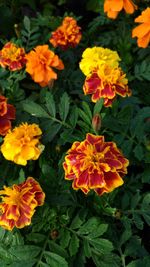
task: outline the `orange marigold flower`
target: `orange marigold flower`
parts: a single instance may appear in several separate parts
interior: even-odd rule
[[[112,106],[112,103],[115,99],[117,94],[123,97],[129,96],[131,95],[131,91],[128,87],[128,81],[125,74],[122,72],[121,68],[111,68],[111,67],[107,65],[102,65],[101,68],[94,72],[88,77],[86,79],[84,84],[83,89],[85,95],[90,94],[92,94],[92,99],[91,97],[92,102],[97,102],[100,98],[104,98],[104,106],[107,107]]]
[[[10,71],[14,71],[19,70],[23,68],[26,62],[25,56],[25,52],[24,48],[20,48],[15,44],[11,42],[7,42],[9,43],[6,43],[0,52],[0,66],[4,67],[2,68],[8,67]]]
[[[120,150],[119,150],[114,142],[105,142],[103,136],[96,136],[88,133],[85,140],[81,142],[74,142],[72,146],[68,151],[66,156],[63,165],[65,172],[65,179],[70,180],[74,180],[72,185],[75,190],[81,189],[86,195],[92,188],[98,195],[102,195],[104,192],[108,193],[112,191],[116,188],[120,186],[124,183],[122,178],[127,172],[127,167],[129,162],[122,154]]]
[[[31,76],[34,81],[40,84],[41,87],[44,87],[48,85],[50,81],[54,79],[55,80],[57,79],[57,75],[56,72],[54,72],[53,68],[60,70],[64,69],[64,67],[63,63],[55,53],[49,49],[48,45],[39,45],[27,54],[26,57],[27,61],[26,66],[26,70]]]
[[[31,224],[31,219],[34,213],[37,206],[41,206],[44,204],[45,196],[44,191],[43,193],[42,189],[39,184],[34,178],[30,177],[28,177],[26,181],[18,185],[13,185],[12,187],[8,187],[4,186],[4,190],[0,190],[0,193],[2,201],[0,204],[0,226],[8,230],[12,230],[14,227],[21,228]]]
[[[116,18],[121,10],[124,9],[126,13],[130,14],[134,13],[134,12],[137,8],[137,7],[132,0],[105,0],[104,5],[104,12],[108,14],[107,15],[109,18],[116,19]]]
[[[147,9],[142,12],[142,14],[135,19],[135,22],[140,23],[142,24],[133,29],[132,34],[133,39],[135,37],[139,38],[137,42],[139,47],[146,48],[148,45],[150,41],[150,7],[147,8]]]
[[[41,136],[42,132],[38,125],[36,124],[30,124],[24,123],[14,128],[11,132],[11,129],[4,138],[4,142],[1,147],[1,151],[3,155],[6,159],[14,162],[21,165],[26,165],[28,160],[37,160],[39,157],[44,147],[45,146],[41,145],[39,140]]]
[[[70,17],[65,17],[62,23],[62,25],[57,28],[56,31],[52,32],[52,36],[49,41],[55,47],[61,47],[62,49],[66,49],[69,47],[73,47],[77,46],[80,41],[82,36],[80,30],[82,29],[77,25],[77,21],[74,18]]]
[[[7,134],[8,130],[11,129],[11,120],[14,120],[15,118],[16,111],[14,106],[10,104],[7,104],[7,98],[3,97],[5,96],[0,95],[0,135],[4,135],[3,136]]]

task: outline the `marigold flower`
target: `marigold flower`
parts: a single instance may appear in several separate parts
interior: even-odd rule
[[[0,135],[6,135],[6,133],[7,133],[10,128],[11,130],[11,120],[15,119],[15,115],[16,111],[14,106],[10,104],[7,104],[7,98],[3,97],[5,96],[0,95]]]
[[[133,29],[132,34],[133,39],[135,37],[139,38],[137,42],[139,47],[146,48],[148,45],[150,41],[150,7],[147,8],[147,9],[142,12],[142,14],[135,19],[135,22],[140,23],[142,24]]]
[[[26,66],[26,70],[31,76],[34,81],[40,84],[41,87],[44,87],[48,85],[51,79],[57,80],[57,76],[56,72],[54,72],[53,68],[60,70],[64,69],[64,67],[63,63],[59,58],[53,51],[49,50],[48,45],[39,45],[27,54],[26,57],[27,61]]]
[[[116,95],[119,95],[123,97],[129,96],[131,95],[131,91],[128,87],[128,81],[125,74],[122,72],[121,68],[111,68],[111,67],[107,65],[102,65],[101,68],[94,72],[88,77],[86,79],[84,84],[83,89],[85,95],[90,94],[92,94],[92,99],[91,97],[92,102],[97,102],[100,98],[104,98],[104,106],[107,107],[111,106],[116,97]]]
[[[0,193],[2,201],[0,204],[0,226],[8,230],[12,230],[14,227],[21,228],[31,224],[31,219],[34,213],[35,213],[35,209],[37,206],[41,206],[44,204],[45,196],[44,191],[43,193],[42,189],[39,184],[34,178],[30,177],[28,177],[26,181],[18,185],[14,184],[12,187],[8,187],[4,186],[4,190],[0,190]]]
[[[137,8],[137,7],[132,0],[105,0],[104,5],[104,12],[108,14],[107,15],[109,18],[116,19],[116,18],[118,15],[120,11],[124,9],[126,13],[130,14],[134,13],[134,12]]]
[[[86,48],[82,55],[82,59],[79,65],[81,70],[84,74],[85,76],[89,76],[94,70],[99,68],[103,65],[106,64],[112,67],[118,67],[119,63],[120,59],[121,60],[117,52],[115,51],[113,51],[107,48],[99,47],[95,47],[91,48]]]
[[[86,195],[92,188],[98,195],[102,195],[104,192],[108,193],[112,191],[116,188],[122,185],[124,182],[122,178],[127,172],[127,167],[129,162],[122,154],[120,150],[119,150],[114,142],[105,142],[103,136],[96,136],[88,133],[85,140],[81,142],[74,142],[72,146],[68,151],[66,156],[63,165],[65,172],[65,179],[70,180],[74,180],[72,185],[75,190],[81,189]]]
[[[51,44],[55,47],[61,47],[62,49],[66,49],[69,47],[73,47],[77,46],[80,41],[82,36],[80,30],[82,29],[77,25],[77,21],[74,18],[70,17],[65,17],[62,23],[62,25],[57,28],[56,31],[52,32],[52,36],[49,40]]]
[[[20,48],[15,44],[11,42],[7,42],[9,43],[6,43],[0,52],[0,66],[4,67],[2,68],[8,67],[10,71],[14,71],[19,70],[23,68],[26,62],[25,56],[25,52],[24,48]]]
[[[39,157],[42,151],[44,146],[40,144],[39,140],[41,136],[42,132],[38,125],[36,124],[32,124],[24,123],[14,128],[11,132],[11,129],[4,138],[4,142],[1,147],[1,151],[3,155],[6,159],[14,162],[21,165],[26,165],[28,160],[37,160]]]

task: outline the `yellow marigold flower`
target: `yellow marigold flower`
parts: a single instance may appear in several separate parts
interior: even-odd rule
[[[100,98],[104,98],[104,106],[107,107],[112,106],[112,103],[115,99],[117,95],[119,95],[123,97],[129,96],[131,95],[131,91],[128,86],[128,81],[126,77],[126,76],[121,69],[122,68],[113,68],[107,65],[103,65],[102,67],[97,70],[93,71],[93,73],[87,77],[84,84],[83,89],[85,95],[90,94],[92,94],[92,99],[91,97],[92,102],[97,102]]]
[[[124,9],[126,13],[130,14],[134,13],[134,12],[137,8],[137,7],[132,0],[105,0],[104,5],[104,12],[106,12],[108,17],[114,19],[118,16],[119,12]]]
[[[136,18],[135,21],[137,23],[141,23],[140,25],[133,29],[132,34],[133,39],[135,37],[139,38],[137,42],[139,47],[145,48],[149,45],[150,39],[150,7],[147,8],[147,9],[143,11],[141,15]]]
[[[118,67],[119,63],[120,59],[121,60],[117,52],[115,51],[113,51],[107,48],[99,47],[95,47],[91,48],[86,48],[82,55],[82,59],[79,65],[81,70],[84,74],[85,76],[89,76],[93,71],[93,70],[98,69],[103,65],[106,64],[112,67]]]
[[[11,131],[8,132],[4,139],[4,142],[1,147],[1,151],[3,155],[6,159],[14,162],[21,165],[26,165],[28,160],[37,160],[39,157],[42,151],[41,145],[39,140],[41,136],[42,132],[41,130],[37,124],[32,124],[24,123],[16,127]]]
[[[56,80],[57,78],[57,74],[58,73],[54,72],[53,68],[60,70],[64,69],[64,65],[63,63],[55,53],[48,48],[48,45],[39,45],[27,54],[26,57],[27,62],[26,65],[26,71],[31,75],[32,79],[42,87],[44,87],[48,85],[51,80]]]
[[[4,67],[2,68],[8,67],[10,71],[14,71],[19,70],[23,68],[26,62],[25,56],[25,52],[24,48],[19,48],[18,46],[11,42],[7,42],[9,43],[6,43],[0,52],[0,66]]]
[[[74,142],[72,146],[68,151],[66,156],[63,165],[65,172],[65,179],[74,181],[72,185],[75,190],[81,189],[86,195],[90,190],[94,190],[98,195],[102,195],[104,192],[108,193],[112,191],[116,188],[122,185],[124,182],[122,178],[127,172],[127,166],[129,165],[129,161],[125,158],[114,142],[105,142],[104,136],[96,136],[88,133],[85,140],[81,142]]]
[[[0,226],[8,230],[12,230],[14,227],[21,228],[31,224],[31,219],[34,213],[35,213],[35,209],[37,206],[41,206],[44,204],[45,196],[44,191],[43,193],[42,189],[39,184],[34,178],[30,177],[28,177],[26,181],[18,185],[15,184],[11,187],[6,187],[5,185],[3,190],[0,190],[0,194],[2,201],[0,204]]]
[[[81,28],[77,25],[77,21],[73,18],[71,17],[65,17],[62,23],[62,25],[57,28],[56,31],[52,32],[52,36],[49,41],[55,47],[61,47],[62,49],[66,49],[69,47],[73,47],[77,46],[80,41],[82,36],[80,30]]]

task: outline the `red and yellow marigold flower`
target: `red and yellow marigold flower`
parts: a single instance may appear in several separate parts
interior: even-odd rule
[[[32,79],[42,87],[44,87],[48,85],[51,80],[56,80],[57,78],[57,73],[52,69],[55,68],[59,70],[60,70],[64,69],[64,65],[63,63],[55,53],[49,49],[48,45],[39,45],[27,54],[26,57],[27,62],[26,65],[26,71],[31,75]]]
[[[45,146],[41,145],[39,140],[41,136],[42,132],[38,125],[36,124],[32,124],[24,123],[14,128],[11,132],[11,129],[4,138],[4,141],[1,147],[1,151],[3,155],[6,159],[14,162],[21,165],[26,165],[28,160],[37,160],[39,157],[44,147]]]
[[[63,165],[65,172],[65,179],[74,181],[72,185],[75,190],[81,189],[86,195],[92,188],[98,195],[102,195],[104,192],[108,193],[112,191],[116,188],[122,185],[124,182],[122,178],[127,172],[127,167],[129,162],[123,155],[114,142],[105,142],[104,137],[102,136],[96,136],[91,134],[87,134],[85,140],[81,142],[74,142],[72,146],[68,151],[66,156]]]
[[[137,9],[137,5],[134,4],[134,1],[130,0],[105,0],[104,5],[104,12],[107,13],[107,16],[112,19],[116,19],[117,15],[118,17],[119,12],[123,10],[124,9],[127,14],[132,14]]]
[[[82,36],[81,33],[81,28],[77,25],[77,21],[74,18],[70,17],[65,17],[62,23],[62,25],[57,28],[56,31],[52,32],[52,36],[49,41],[55,47],[61,47],[62,49],[66,49],[69,47],[73,47],[77,46],[80,41]]]
[[[11,71],[14,71],[19,70],[23,68],[26,62],[25,56],[25,52],[24,48],[21,48],[19,47],[15,44],[11,42],[7,42],[9,43],[6,43],[0,52],[0,66],[2,66],[4,68],[9,67],[7,68]]]
[[[133,39],[135,37],[139,38],[137,42],[139,47],[145,48],[149,45],[150,39],[150,7],[147,8],[147,9],[142,12],[142,14],[135,19],[135,22],[140,23],[141,23],[140,25],[133,29],[132,34]]]
[[[84,84],[83,89],[85,95],[91,94],[92,96],[91,98],[92,102],[97,102],[99,99],[104,98],[104,106],[107,107],[112,106],[112,103],[115,99],[117,95],[119,95],[123,97],[129,96],[131,95],[131,91],[128,86],[128,81],[125,74],[122,72],[121,68],[111,68],[111,67],[107,65],[103,65],[100,69],[94,71],[91,75],[87,77]]]
[[[0,135],[4,136],[4,134],[5,136],[10,128],[11,130],[11,120],[14,120],[15,118],[16,111],[14,106],[10,104],[7,104],[7,98],[3,97],[5,96],[0,95]]]
[[[0,204],[0,226],[8,230],[13,230],[14,227],[21,228],[22,228],[31,224],[31,219],[34,213],[35,213],[35,209],[37,206],[41,206],[44,204],[45,196],[44,192],[43,192],[41,187],[37,181],[33,178],[32,177],[28,177],[26,181],[18,185],[13,185],[12,187],[8,187],[4,186],[4,190],[0,190],[0,196],[2,200]]]
[[[97,69],[101,68],[101,66],[106,64],[111,67],[113,67],[115,68],[119,66],[119,61],[121,60],[117,52],[115,51],[113,51],[107,48],[99,47],[95,47],[91,48],[86,48],[82,55],[82,59],[79,65],[81,70],[84,74],[86,76],[88,76],[93,73],[94,70]]]

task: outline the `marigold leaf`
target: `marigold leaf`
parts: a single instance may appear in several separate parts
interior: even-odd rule
[[[51,252],[46,251],[44,252],[44,256],[45,258],[47,263],[52,267],[68,267],[68,264],[64,258],[56,254]]]
[[[93,114],[94,115],[98,113],[100,113],[101,110],[103,106],[103,103],[104,101],[102,97],[99,101],[97,101],[94,107]]]
[[[69,248],[70,256],[72,256],[76,254],[78,250],[79,246],[79,239],[74,233],[70,241]]]
[[[101,253],[104,254],[112,251],[113,250],[113,246],[111,242],[109,240],[100,238],[96,238],[94,239],[88,239],[89,242],[91,246],[92,246]]]
[[[38,104],[28,100],[27,100],[23,102],[23,107],[24,111],[25,111],[31,114],[32,116],[44,118],[50,118],[50,117],[46,111]]]
[[[46,106],[51,116],[55,118],[56,114],[56,109],[55,102],[53,96],[50,92],[47,92],[46,95],[46,99],[45,97],[46,101]]]
[[[67,93],[65,92],[61,98],[60,100],[59,109],[59,113],[62,120],[65,121],[69,112],[70,102],[70,100]]]
[[[29,32],[30,30],[30,19],[26,16],[25,16],[23,21],[25,29]]]

